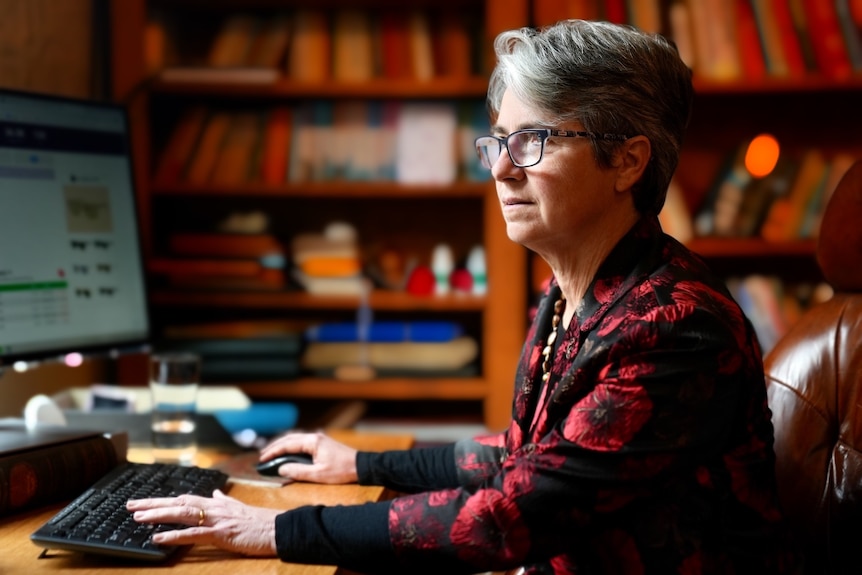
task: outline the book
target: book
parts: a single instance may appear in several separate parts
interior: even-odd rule
[[[407,18],[407,27],[410,46],[411,66],[413,79],[421,81],[428,81],[434,78],[435,66],[433,54],[433,46],[429,18],[425,12],[418,10],[411,10]]]
[[[160,350],[180,350],[193,352],[202,356],[257,357],[264,356],[287,357],[297,355],[301,347],[301,336],[297,333],[281,333],[276,334],[242,337],[175,337],[159,339],[155,346]]]
[[[826,173],[823,179],[823,184],[809,200],[805,207],[796,236],[803,238],[819,238],[820,224],[825,207],[838,184],[850,168],[857,161],[857,157],[849,153],[839,153],[830,160]]]
[[[782,42],[778,25],[774,12],[772,0],[751,0],[753,10],[765,57],[767,72],[770,76],[781,77],[786,77],[790,75],[790,70]]]
[[[858,72],[862,71],[862,28],[860,28],[860,20],[855,20],[854,11],[852,5],[853,0],[835,0],[836,13],[851,65],[854,72]]]
[[[282,254],[284,250],[280,242],[271,234],[209,233],[177,232],[170,235],[169,246],[172,253],[179,256],[205,256],[239,258],[259,258],[274,254]]]
[[[15,426],[1,426],[0,432],[0,517],[35,507],[73,499],[82,493],[102,476],[126,458],[126,435],[120,433],[106,434],[96,431],[77,430],[63,427],[39,428],[32,430]]]
[[[852,74],[852,67],[849,57],[833,0],[802,0],[802,6],[806,16],[813,48],[819,71],[825,76],[832,79],[846,79]]]
[[[668,16],[669,34],[671,38],[676,45],[680,57],[687,66],[694,70],[698,66],[697,57],[697,51],[695,47],[694,34],[690,11],[686,0],[671,0],[668,10]]]
[[[381,74],[383,78],[395,79],[408,78],[412,76],[412,65],[410,56],[411,48],[406,13],[402,11],[387,11],[382,13],[378,22],[378,30],[381,55]]]
[[[532,5],[532,21],[536,27],[542,27],[551,25],[559,21],[570,17],[567,4],[567,0],[533,0]]]
[[[245,63],[247,67],[271,69],[276,72],[283,67],[286,54],[290,39],[291,26],[289,17],[284,14],[279,14],[261,23],[258,33],[254,39]]]
[[[259,159],[259,173],[258,178],[262,183],[270,185],[282,185],[288,180],[288,161],[291,151],[291,132],[292,112],[289,105],[277,105],[268,111],[264,123],[264,134]]]
[[[244,66],[230,67],[206,67],[178,66],[163,69],[159,74],[160,79],[165,82],[180,83],[243,84],[273,84],[280,78],[279,70]]]
[[[323,10],[311,9],[299,9],[294,12],[293,17],[291,35],[292,41],[286,61],[287,71],[290,78],[298,82],[317,83],[328,80],[331,76],[331,40],[330,36],[328,12]]]
[[[776,26],[778,37],[787,66],[789,76],[797,78],[804,76],[808,72],[800,41],[799,33],[796,27],[788,0],[771,0],[771,7]]]
[[[372,342],[401,342],[405,341],[426,342],[435,342],[450,341],[463,335],[463,330],[459,324],[453,322],[439,321],[410,321],[406,322],[392,321],[374,321],[368,326],[365,340]],[[354,342],[360,340],[359,327],[356,322],[330,322],[311,326],[305,333],[305,337],[308,341],[325,342]]]
[[[793,25],[800,43],[800,47],[805,65],[805,69],[807,73],[816,73],[818,70],[818,66],[811,37],[806,13],[803,4],[804,0],[787,0],[787,4],[789,9]]]
[[[434,52],[433,57],[435,65],[435,76],[465,78],[469,77],[472,72],[472,59],[470,55],[473,51],[471,44],[471,31],[468,27],[470,22],[459,12],[450,9],[442,11],[436,20],[432,40]]]
[[[249,53],[258,31],[259,22],[257,18],[248,14],[238,13],[227,17],[221,26],[211,46],[207,59],[208,65],[212,67],[230,67],[245,66]]]
[[[453,182],[457,174],[457,154],[455,146],[458,126],[457,110],[452,103],[411,103],[401,105],[398,120],[396,138],[396,170],[397,180],[401,183],[423,183],[446,184]]]
[[[253,159],[262,136],[261,117],[259,113],[242,111],[233,113],[230,125],[226,133],[210,178],[210,183],[218,185],[235,185],[249,181],[252,173]]]
[[[698,236],[721,235],[728,235],[732,233],[732,227],[737,215],[742,200],[743,190],[750,182],[751,176],[745,166],[744,161],[749,142],[745,141],[739,145],[736,149],[729,153],[714,175],[706,196],[694,220],[694,228]]]
[[[174,276],[228,276],[251,277],[259,275],[262,271],[262,265],[259,260],[251,258],[221,258],[156,258],[148,260],[147,268],[150,273]]]
[[[751,184],[744,189],[743,197],[733,229],[733,235],[740,237],[748,237],[758,234],[772,204],[776,198],[787,194],[793,183],[798,166],[796,162],[784,155],[780,155],[775,166],[769,174],[759,178],[753,178]]]
[[[742,78],[749,80],[759,80],[765,77],[767,72],[763,49],[752,5],[750,0],[735,0],[734,9],[736,20],[736,33]]]
[[[760,236],[769,241],[779,242],[794,239],[800,227],[807,203],[822,184],[827,168],[827,163],[823,153],[818,149],[812,148],[805,151],[800,159],[796,177],[792,185],[785,194],[775,200],[769,210],[760,231]]]
[[[629,18],[626,0],[605,0],[601,4],[603,7],[603,18],[608,21],[619,24],[625,24],[629,22]]]
[[[208,117],[208,112],[205,106],[194,106],[183,113],[173,130],[167,144],[161,153],[156,170],[155,181],[159,183],[173,183],[184,179],[185,169],[195,149]]]
[[[193,184],[204,184],[208,183],[217,164],[221,148],[231,123],[231,114],[225,111],[217,111],[212,113],[207,121],[189,164],[185,176],[186,181]]]
[[[375,369],[448,370],[464,368],[478,357],[478,345],[474,339],[468,336],[462,336],[450,341],[442,342],[310,342],[306,347],[302,356],[302,367],[309,370],[332,369],[340,366],[366,364]]]
[[[372,24],[369,13],[365,10],[345,8],[335,11],[333,15],[332,34],[332,78],[337,81],[350,82],[361,82],[370,80],[375,74],[374,64]]]
[[[659,0],[628,0],[627,7],[631,24],[643,31],[649,33],[662,33],[662,21],[660,11]]]

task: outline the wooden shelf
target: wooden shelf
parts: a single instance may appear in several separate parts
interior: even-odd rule
[[[708,237],[700,237],[687,242],[687,247],[704,257],[711,258],[758,258],[781,257],[797,257],[801,258],[814,257],[816,246],[816,241],[812,239],[802,239],[779,243],[771,242],[758,238]]]
[[[451,184],[431,185],[411,185],[387,182],[327,181],[325,182],[304,182],[280,186],[274,186],[262,184],[244,184],[240,186],[194,185],[178,183],[169,185],[155,183],[151,191],[154,195],[171,196],[261,196],[323,198],[389,198],[393,199],[456,198],[482,198],[487,194],[489,182],[455,182]]]
[[[325,296],[313,295],[306,292],[222,292],[157,290],[150,293],[150,302],[154,305],[195,308],[217,307],[291,309],[326,310],[355,310],[359,304],[359,298],[351,296]],[[373,310],[388,311],[429,311],[482,312],[486,307],[486,297],[463,294],[442,296],[416,296],[405,293],[377,290],[370,295],[369,303]]]
[[[489,384],[482,378],[411,378],[378,379],[367,381],[345,381],[323,378],[302,378],[294,380],[271,382],[239,383],[239,387],[249,396],[259,398],[304,398],[308,399],[345,398],[399,400],[416,400],[420,399],[437,400],[484,400],[489,394]]]
[[[238,98],[245,100],[254,99],[317,98],[342,98],[346,97],[409,100],[413,99],[472,98],[483,98],[487,92],[487,77],[438,77],[428,81],[396,80],[379,78],[361,83],[298,83],[284,77],[270,83],[246,82],[197,82],[154,80],[150,92],[157,95],[198,97],[202,96]]]

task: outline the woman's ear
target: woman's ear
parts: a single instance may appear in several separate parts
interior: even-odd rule
[[[651,157],[651,144],[649,140],[646,136],[640,135],[629,138],[623,143],[618,152],[617,178],[616,191],[626,191],[630,189],[639,181],[647,166]]]

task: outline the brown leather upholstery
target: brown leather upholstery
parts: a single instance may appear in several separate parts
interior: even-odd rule
[[[773,412],[779,493],[799,544],[806,554],[806,573],[859,573],[862,569],[862,390],[862,162],[857,162],[847,172],[831,197],[821,224],[817,258],[826,280],[836,292],[831,299],[808,310],[765,358],[769,403]]]

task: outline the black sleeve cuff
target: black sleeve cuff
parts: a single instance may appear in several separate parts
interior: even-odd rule
[[[336,565],[358,571],[385,572],[395,567],[395,556],[390,543],[388,524],[389,501],[349,506],[306,506],[280,514],[275,519],[277,553],[282,561],[298,563]]]

